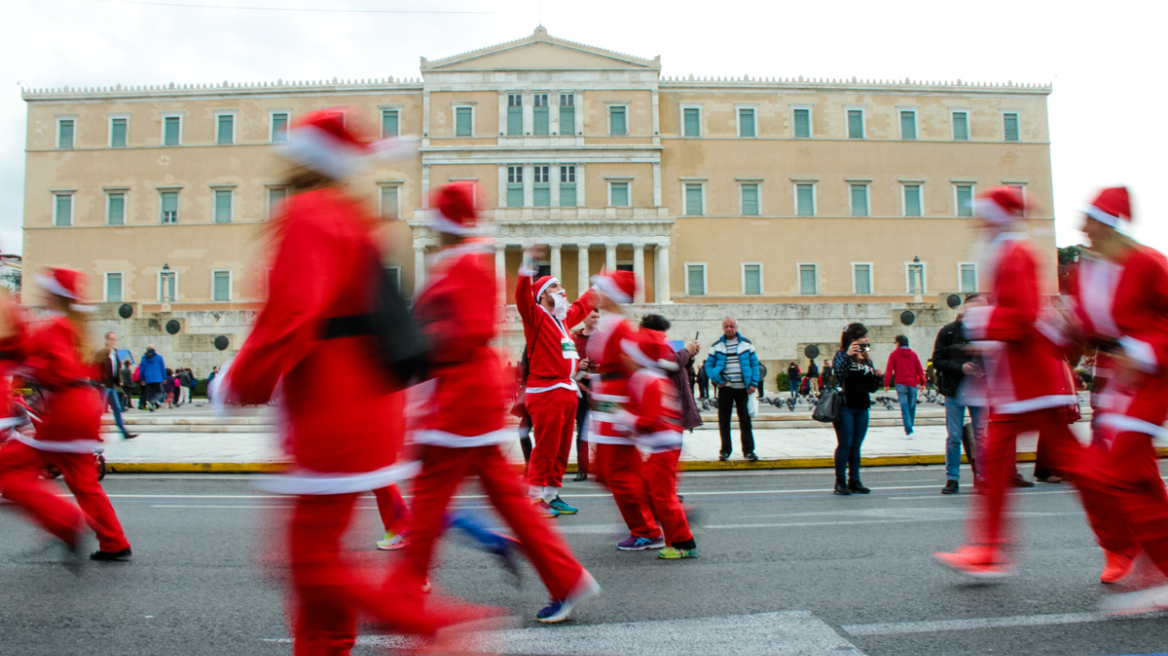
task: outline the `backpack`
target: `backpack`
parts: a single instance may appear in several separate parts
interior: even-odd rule
[[[130,378],[134,382],[140,382],[141,378],[140,369],[140,365],[134,368]]]

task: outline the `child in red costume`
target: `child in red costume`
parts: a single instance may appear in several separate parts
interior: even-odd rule
[[[662,526],[668,546],[658,551],[658,557],[664,559],[680,559],[698,556],[698,551],[684,510],[677,494],[677,471],[682,441],[681,406],[677,391],[667,372],[678,371],[673,350],[666,344],[664,330],[668,330],[669,322],[659,315],[648,315],[638,335],[639,341],[626,350],[625,365],[633,372],[627,383],[628,401],[618,413],[618,422],[626,428],[638,446],[648,449],[650,454],[645,461],[643,469],[653,513]]]
[[[532,277],[536,272],[533,256],[529,251],[519,272],[516,293],[516,305],[523,322],[528,366],[524,403],[533,423],[535,441],[527,471],[529,492],[540,512],[547,517],[577,513],[577,509],[564,502],[559,495],[568,462],[580,392],[575,378],[580,357],[569,331],[596,307],[597,299],[595,291],[590,290],[569,306],[561,281],[551,276],[544,276],[533,282]]]
[[[600,296],[600,307],[603,314],[587,344],[587,358],[597,366],[597,373],[592,374],[592,409],[593,429],[588,435],[589,442],[596,445],[595,455],[598,480],[609,489],[630,532],[630,536],[617,544],[618,549],[627,551],[665,548],[666,542],[654,518],[643,468],[643,460],[629,431],[617,421],[619,411],[629,401],[627,387],[629,372],[624,363],[624,359],[637,340],[637,329],[623,314],[621,305],[632,303],[637,282],[631,271],[603,272],[593,279]]]
[[[20,343],[18,328],[8,332],[6,353],[22,363],[23,373],[44,388],[46,401],[35,437],[17,433],[12,444],[0,451],[0,489],[5,497],[22,507],[36,522],[75,551],[79,546],[82,527],[87,522],[97,535],[100,549],[89,556],[96,561],[128,561],[133,553],[115,513],[97,478],[93,454],[101,446],[100,423],[102,404],[98,390],[89,383],[93,374],[84,337],[84,327],[78,313],[87,309],[83,304],[84,277],[78,272],[65,269],[52,269],[36,278],[45,295],[51,317]],[[38,477],[46,465],[59,469],[77,504],[60,496],[57,488]],[[3,307],[7,326],[18,326],[14,307]]]
[[[498,334],[497,284],[492,243],[474,236],[480,231],[472,184],[460,183],[437,189],[432,200],[431,229],[439,234],[443,248],[431,258],[427,285],[416,300],[414,310],[431,342],[432,393],[413,439],[421,448],[421,471],[414,484],[413,521],[406,559],[393,578],[409,590],[417,592],[430,567],[437,540],[444,527],[446,510],[459,486],[467,477],[476,477],[493,505],[515,534],[551,595],[551,603],[535,615],[541,623],[564,622],[578,603],[599,593],[599,586],[577,560],[557,530],[542,521],[524,493],[522,482],[506,459],[500,445],[514,440],[513,432],[504,427],[510,382],[504,380],[500,357],[490,343]]]

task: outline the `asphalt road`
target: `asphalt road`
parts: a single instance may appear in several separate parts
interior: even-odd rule
[[[700,558],[681,562],[657,561],[650,552],[626,553],[615,550],[620,521],[610,498],[592,484],[569,483],[564,497],[582,508],[579,515],[555,520],[605,590],[564,625],[540,628],[531,618],[547,596],[531,570],[517,591],[489,558],[451,541],[434,582],[468,598],[513,609],[523,626],[506,634],[507,653],[687,656],[691,654],[1001,654],[1106,656],[1168,652],[1168,617],[1104,620],[1093,612],[1104,590],[1096,581],[1103,561],[1069,487],[1044,485],[1020,494],[1019,575],[997,585],[971,585],[933,564],[930,553],[958,545],[970,495],[941,496],[941,468],[871,469],[864,475],[872,496],[833,497],[829,471],[689,474],[681,490],[704,514]],[[7,508],[0,515],[0,654],[290,654],[278,586],[261,564],[278,535],[270,520],[284,501],[253,491],[249,477],[125,475],[106,479],[106,485],[135,549],[131,564],[87,564],[78,578],[61,566],[56,551],[36,551],[42,537]],[[392,556],[373,549],[380,527],[371,497],[360,510],[353,535],[359,559],[375,563]],[[389,639],[369,635],[353,653],[372,654]],[[473,487],[464,490],[466,505],[481,505]],[[1143,585],[1157,579],[1150,571],[1140,577]]]

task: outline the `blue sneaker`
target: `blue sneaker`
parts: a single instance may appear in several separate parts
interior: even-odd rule
[[[628,551],[658,549],[663,549],[666,545],[663,534],[654,538],[648,538],[635,536],[631,536],[625,540],[617,543],[617,549]]]
[[[560,513],[557,509],[542,499],[539,499],[534,502],[537,514],[541,517],[546,518],[556,518]]]
[[[573,609],[582,602],[599,594],[601,589],[592,576],[585,571],[576,586],[565,600],[551,600],[548,605],[539,611],[536,616],[537,621],[544,623],[558,623],[568,619]]]
[[[578,513],[578,509],[569,505],[558,496],[548,504],[560,514],[565,515],[570,515]]]

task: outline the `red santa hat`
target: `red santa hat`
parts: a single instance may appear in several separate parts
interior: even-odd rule
[[[441,232],[462,236],[474,235],[480,232],[479,214],[475,200],[477,196],[474,182],[456,182],[442,186],[431,194],[431,204],[433,210],[429,214],[428,222],[432,228]]]
[[[1024,218],[1026,211],[1026,202],[1022,190],[1016,187],[1006,186],[1000,186],[991,189],[978,196],[973,203],[973,208],[977,216],[998,225],[1008,225]]]
[[[636,278],[632,272],[620,270],[613,271],[602,270],[598,275],[592,277],[591,281],[601,293],[617,304],[627,304],[632,303],[637,285]]]
[[[555,284],[560,284],[560,281],[554,277],[549,275],[538,278],[535,282],[533,286],[535,290],[535,300],[538,302],[543,294],[550,285]]]
[[[353,127],[346,120],[347,108],[335,107],[310,113],[298,118],[289,129],[288,142],[277,147],[276,153],[288,160],[336,180],[346,179],[362,172],[375,156],[382,163],[411,160],[418,152],[417,140],[411,137],[401,137],[373,142],[365,138]]]
[[[84,304],[83,290],[85,285],[85,277],[81,272],[69,269],[52,267],[35,276],[37,284],[44,290],[55,295],[63,297],[72,301],[71,308],[76,311],[93,311],[93,307]]]
[[[1111,227],[1116,228],[1120,226],[1121,221],[1131,222],[1131,212],[1129,192],[1125,187],[1121,186],[1103,189],[1093,201],[1083,207],[1083,211],[1092,218]]]
[[[674,352],[666,342],[664,333],[656,330],[642,328],[635,334],[635,339],[631,338],[623,339],[621,344],[623,352],[629,356],[637,365],[659,371],[673,372],[678,370],[679,366],[674,358]]]

